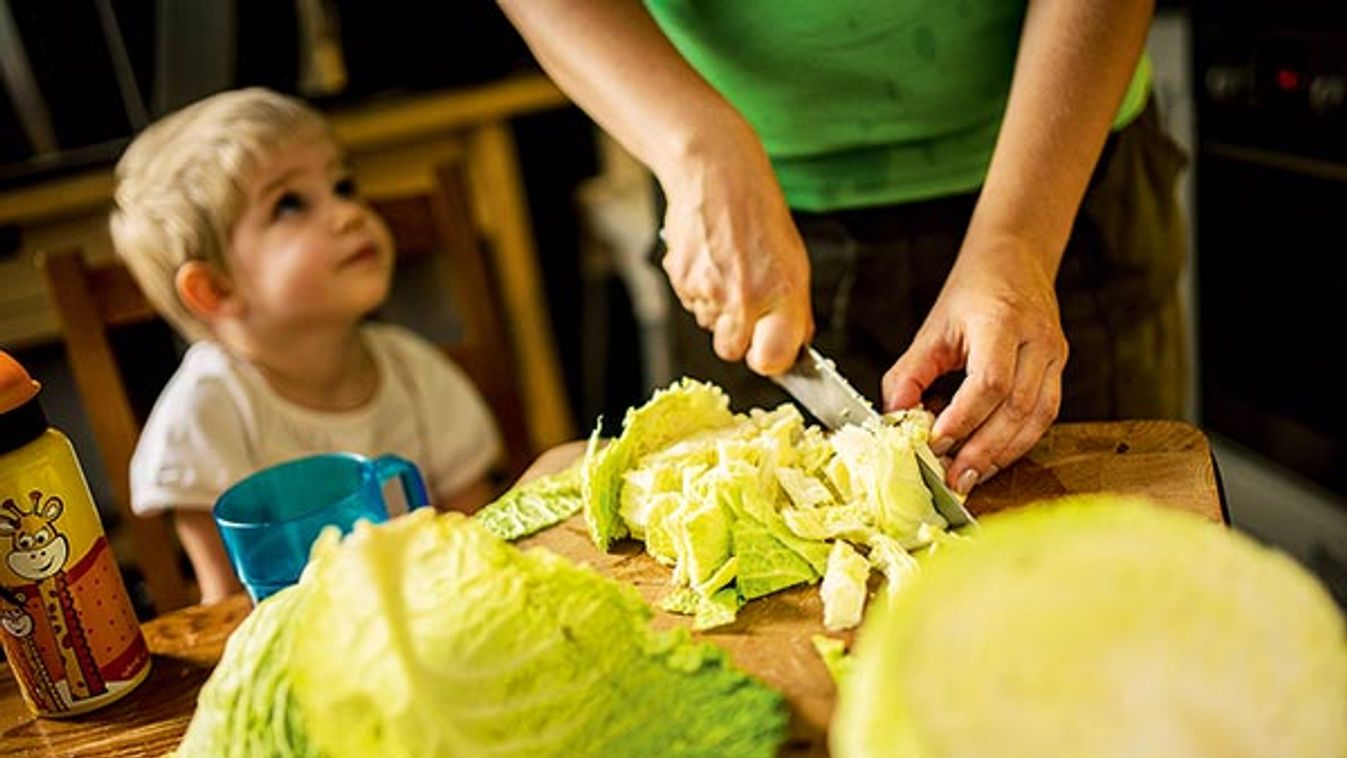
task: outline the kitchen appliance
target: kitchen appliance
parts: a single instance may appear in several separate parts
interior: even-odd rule
[[[1203,2],[1196,5],[1193,24],[1199,142],[1196,156],[1198,324],[1201,415],[1205,427],[1341,495],[1347,495],[1347,393],[1336,367],[1347,320],[1347,49],[1347,3],[1294,1],[1290,2]]]

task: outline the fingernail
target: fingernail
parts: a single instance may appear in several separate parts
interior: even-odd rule
[[[978,484],[983,484],[995,476],[999,471],[999,467],[994,464],[991,464],[985,473],[982,474],[978,481]]]
[[[979,472],[971,468],[964,471],[957,479],[955,489],[960,494],[967,494],[971,489],[979,480]]]
[[[934,454],[938,456],[943,456],[953,447],[953,439],[946,437],[940,437],[933,440],[931,444],[931,449]]]

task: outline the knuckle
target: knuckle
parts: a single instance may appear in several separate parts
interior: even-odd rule
[[[1027,450],[1030,445],[1029,440],[1017,439],[1000,451],[992,458],[992,465],[996,466],[999,470],[1004,471],[1016,461]]]
[[[1058,414],[1060,404],[1058,395],[1054,394],[1048,401],[1039,405],[1034,411],[1032,419],[1035,424],[1045,429],[1054,422]]]
[[[661,259],[661,266],[676,289],[686,289],[693,277],[693,266],[691,258],[677,248],[670,248]]]
[[[1037,408],[1033,413],[1031,420],[1032,424],[1041,429],[1045,429],[1053,423],[1057,416],[1057,409],[1055,405],[1044,405]]]
[[[1006,396],[1010,390],[1010,377],[1002,372],[991,371],[980,374],[976,379],[976,388],[983,394],[999,398]]]
[[[1044,411],[1054,418],[1057,414],[1060,408],[1062,395],[1060,383],[1054,382],[1041,404]]]
[[[1010,419],[1018,423],[1028,419],[1035,410],[1037,398],[1033,396],[1028,392],[1022,390],[1010,393],[1004,405],[1005,412]]]
[[[735,361],[743,357],[748,339],[741,328],[741,324],[730,318],[722,315],[721,318],[715,319],[715,351],[723,358]]]
[[[959,453],[958,458],[969,466],[979,471],[986,471],[988,467],[993,464],[992,455],[984,442],[967,443]]]
[[[1070,346],[1068,341],[1064,335],[1059,332],[1052,336],[1051,343],[1053,355],[1058,361],[1064,362],[1070,354]]]

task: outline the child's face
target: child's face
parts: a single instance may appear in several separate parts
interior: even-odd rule
[[[378,307],[388,295],[393,264],[392,240],[386,225],[358,196],[341,152],[326,139],[298,139],[271,154],[245,182],[245,208],[233,230],[228,259],[232,290],[242,306],[241,316],[246,324],[264,329],[329,325],[355,321]]]

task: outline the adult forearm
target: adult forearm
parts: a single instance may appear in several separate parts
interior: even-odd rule
[[[969,232],[970,237],[1007,240],[1043,265],[1048,278],[1054,277],[1078,208],[1112,122],[1141,54],[1153,9],[1153,0],[1031,0],[1024,26],[1007,110],[984,187]],[[979,246],[968,250],[992,250],[992,246]]]
[[[668,201],[663,221],[666,252],[661,262],[679,301],[711,335],[716,354],[728,361],[744,360],[751,369],[766,376],[786,370],[813,329],[807,256],[764,148],[748,122],[682,58],[638,0],[499,0],[548,73],[594,119],[657,175]]]
[[[681,57],[638,0],[500,0],[499,4],[519,30],[546,71],[563,90],[599,124],[668,185],[673,175],[687,166],[688,158],[703,150],[720,149],[737,138],[755,139],[743,118]]]

